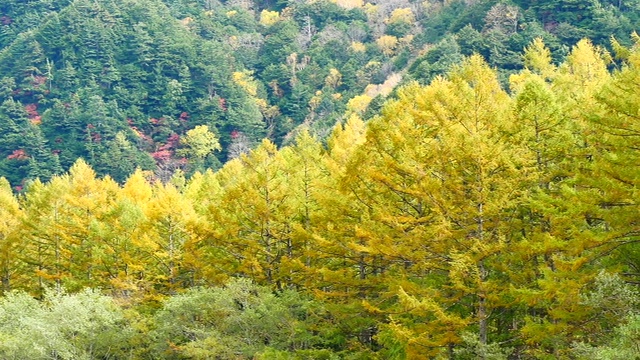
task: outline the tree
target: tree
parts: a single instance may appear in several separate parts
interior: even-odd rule
[[[590,138],[591,129],[586,119],[600,112],[593,96],[608,77],[602,57],[588,42],[580,42],[557,71],[550,67],[541,42],[537,41],[528,49],[540,75],[533,75],[526,70],[520,77],[525,81],[513,87],[519,88],[515,110],[519,120],[515,129],[523,135],[524,145],[535,153],[535,176],[537,185],[533,187],[529,201],[520,209],[521,233],[509,260],[513,267],[521,269],[512,273],[511,283],[515,284],[513,295],[527,315],[519,328],[527,352],[535,356],[567,356],[570,342],[596,334],[597,325],[589,320],[589,311],[579,300],[580,291],[595,274],[594,260],[610,249],[605,230],[597,219],[598,210],[594,200],[598,197],[596,189],[584,182],[583,177],[591,171],[594,150]],[[553,79],[550,87],[545,78]]]
[[[150,285],[154,287],[154,292],[161,294],[171,294],[179,289],[194,283],[194,274],[196,270],[187,266],[183,261],[187,250],[197,239],[194,235],[193,228],[197,221],[197,217],[192,205],[178,189],[171,183],[163,184],[157,181],[153,187],[153,194],[144,208],[145,216],[144,230],[149,238],[142,250],[148,255],[146,263],[145,276]]]
[[[215,151],[220,151],[221,148],[216,135],[209,130],[208,126],[204,125],[199,125],[192,129],[187,131],[186,135],[180,139],[180,143],[186,148],[178,150],[178,155],[184,155],[190,157],[194,161],[196,169],[201,170],[203,166],[203,162],[205,158]]]
[[[367,136],[367,142],[354,157],[345,184],[363,206],[364,214],[355,234],[361,253],[374,261],[371,272],[386,279],[398,300],[392,308],[401,313],[392,317],[380,336],[389,346],[396,341],[404,345],[403,352],[409,357],[434,356],[447,348],[451,349],[460,342],[462,330],[472,330],[480,343],[485,345],[503,335],[491,330],[490,322],[497,321],[492,312],[508,304],[508,283],[502,274],[501,263],[504,249],[512,240],[516,225],[515,211],[525,200],[531,180],[528,176],[531,153],[521,147],[517,139],[510,139],[504,135],[512,126],[509,97],[500,87],[495,74],[479,56],[472,56],[450,74],[450,80],[438,78],[428,87],[409,86],[399,93],[399,99],[386,105],[380,117],[371,122]],[[371,295],[373,311],[385,311],[386,297],[379,299]]]
[[[70,276],[64,283],[66,289],[74,291],[83,288],[98,285],[107,286],[109,278],[108,273],[109,269],[104,268],[102,260],[106,245],[104,229],[107,225],[102,222],[105,214],[112,206],[119,186],[110,178],[98,179],[93,169],[82,160],[78,160],[72,167],[67,178],[68,185],[62,199],[63,203],[59,214],[60,238],[67,252]]]
[[[44,182],[49,180],[52,176],[61,172],[58,156],[51,151],[38,125],[33,123],[23,105],[11,98],[3,102],[0,116],[5,118],[4,133],[1,140],[5,148],[5,162],[8,168],[6,172],[15,185],[20,185],[27,179],[41,178]],[[26,167],[19,166],[22,161],[26,162]]]
[[[315,263],[322,258],[322,246],[315,241],[314,230],[319,223],[319,218],[322,211],[319,201],[329,176],[324,163],[325,153],[320,143],[306,131],[302,131],[296,138],[295,144],[280,150],[284,163],[288,184],[289,194],[293,215],[289,220],[291,228],[291,236],[287,243],[286,254],[282,258],[282,272],[286,273],[291,287],[296,287],[300,289],[314,288],[313,278],[308,275],[314,272]]]
[[[47,184],[43,184],[40,180],[36,180],[27,186],[27,194],[24,199],[25,216],[22,231],[25,246],[20,258],[25,265],[25,272],[30,275],[30,280],[24,287],[36,294],[43,294],[46,288],[53,287],[58,291],[62,291],[62,282],[70,277],[70,267],[69,260],[70,252],[69,245],[63,240],[63,229],[62,215],[65,203],[64,198],[70,186],[68,176],[56,176]]]
[[[215,357],[230,358],[239,356],[246,357],[254,357],[268,349],[279,350],[288,355],[317,346],[322,340],[311,335],[310,324],[305,320],[314,317],[312,301],[292,291],[286,291],[275,294],[267,287],[259,286],[247,279],[231,279],[224,287],[208,288],[194,288],[168,299],[154,317],[157,327],[151,334],[154,340],[153,356],[163,358],[184,357],[208,358]]]
[[[640,203],[640,197],[635,189],[640,179],[638,173],[638,163],[640,156],[638,149],[640,142],[640,128],[636,114],[639,109],[640,103],[637,95],[633,89],[633,84],[640,79],[640,57],[638,51],[634,49],[623,68],[614,74],[613,78],[604,86],[596,96],[598,104],[603,107],[602,112],[595,113],[589,118],[593,127],[589,140],[592,145],[593,162],[584,175],[584,183],[597,189],[597,196],[593,201],[600,209],[593,215],[602,221],[607,230],[607,238],[619,249],[615,252],[633,281],[638,278],[638,268],[640,258],[634,248],[639,238],[639,227],[633,217]]]
[[[10,185],[6,179],[0,177],[0,262],[0,278],[1,288],[3,293],[9,292],[15,285],[15,277],[22,277],[23,275],[18,255],[22,246],[19,235],[20,225],[23,219],[24,213],[12,191]]]
[[[22,292],[11,292],[0,300],[0,354],[4,359],[49,359],[108,358],[125,356],[132,348],[128,343],[134,332],[125,318],[123,311],[111,299],[94,291],[88,290],[81,293],[71,295],[62,293],[48,292],[43,302],[39,301]]]
[[[592,308],[593,313],[600,327],[597,336],[590,342],[581,341],[572,344],[572,355],[579,359],[597,358],[602,359],[623,359],[636,357],[640,352],[640,345],[637,338],[638,324],[638,294],[637,289],[626,283],[619,276],[601,271],[588,289],[581,294],[581,299],[584,304]]]
[[[250,275],[259,282],[284,286],[289,282],[280,267],[281,260],[288,254],[291,240],[291,225],[289,220],[293,214],[287,187],[288,183],[284,166],[282,162],[282,155],[278,153],[275,145],[265,139],[260,146],[248,154],[243,155],[226,166],[217,174],[224,191],[220,198],[220,206],[214,210],[220,230],[217,240],[218,244],[226,244],[238,265],[237,271]]]

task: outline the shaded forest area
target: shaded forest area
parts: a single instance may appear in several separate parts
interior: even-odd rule
[[[121,185],[108,176],[99,178],[87,163],[79,159],[66,174],[32,182],[17,196],[6,179],[0,188],[0,271],[4,296],[0,301],[0,354],[7,359],[83,358],[176,359],[245,358],[279,359],[629,359],[638,355],[640,259],[638,218],[640,162],[640,97],[640,38],[629,48],[613,42],[613,54],[585,39],[577,43],[559,66],[541,39],[533,40],[522,56],[525,69],[509,76],[509,89],[502,88],[498,72],[478,55],[471,56],[426,86],[413,82],[399,89],[366,124],[355,112],[344,125],[336,125],[324,143],[307,131],[301,131],[288,146],[278,148],[266,138],[257,148],[225,163],[218,171],[197,172],[189,179],[178,171],[164,184],[151,171],[137,170]]]
[[[257,146],[264,137],[279,145],[290,144],[302,128],[324,141],[336,123],[344,123],[352,112],[366,119],[373,117],[396,86],[416,79],[423,85],[473,53],[481,54],[491,66],[497,68],[502,85],[508,88],[508,76],[524,68],[520,52],[539,36],[552,51],[554,64],[560,63],[579,39],[590,38],[595,44],[609,47],[611,34],[623,45],[631,46],[630,34],[638,27],[640,4],[636,1],[543,1],[529,2],[405,0],[381,1],[341,0],[332,1],[160,0],[91,1],[85,0],[5,0],[0,6],[0,172],[18,192],[35,177],[45,181],[66,171],[81,157],[101,176],[108,174],[121,184],[138,168],[153,171],[158,179],[166,182],[176,170],[190,174],[220,165]],[[201,129],[187,140],[187,131]]]

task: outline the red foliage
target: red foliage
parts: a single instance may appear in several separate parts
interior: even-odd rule
[[[13,153],[9,155],[8,154],[7,159],[14,160],[26,160],[29,158],[25,150],[21,149],[17,149],[12,152]]]
[[[178,134],[174,133],[168,137],[167,142],[167,143],[157,148],[161,151],[170,150],[175,148],[179,144],[180,138]]]
[[[41,117],[37,110],[37,104],[33,103],[34,104],[29,104],[25,105],[25,110],[28,114],[28,118],[30,119],[32,124],[37,125],[41,124]]]
[[[100,133],[96,133],[98,132],[94,133],[93,133],[91,137],[93,142],[99,142],[101,141],[101,137]]]
[[[14,20],[7,16],[3,16],[1,17],[0,18],[0,22],[1,24],[6,26],[10,25],[13,21]]]
[[[25,110],[30,118],[31,118],[40,114],[38,113],[37,108],[37,104],[34,103],[30,104],[25,105]]]
[[[166,161],[170,159],[172,155],[171,151],[170,150],[166,150],[162,149],[161,150],[154,152],[151,154],[153,158],[157,161]]]
[[[174,146],[178,145],[179,141],[180,141],[180,137],[178,134],[174,133],[168,137],[168,143]]]
[[[160,124],[160,120],[155,118],[150,118],[149,121],[151,124],[156,125]]]
[[[182,122],[186,122],[189,118],[189,114],[186,112],[182,112],[179,117]]]
[[[232,139],[235,139],[239,137],[240,133],[239,131],[235,130],[233,130],[230,135]]]
[[[224,111],[228,111],[227,110],[226,100],[223,98],[219,98],[219,104],[220,108]]]
[[[36,87],[42,86],[42,85],[46,83],[47,79],[47,77],[39,75],[36,75],[32,77],[32,84]]]

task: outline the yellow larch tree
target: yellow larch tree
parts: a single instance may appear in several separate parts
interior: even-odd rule
[[[640,98],[636,87],[640,79],[640,51],[638,47],[640,40],[635,34],[635,46],[627,50],[626,58],[621,69],[615,72],[610,80],[595,97],[603,110],[589,119],[593,128],[590,141],[594,150],[591,165],[583,178],[585,185],[597,189],[592,200],[599,210],[593,215],[607,231],[606,238],[608,246],[613,252],[620,265],[625,267],[623,272],[631,283],[637,282],[640,277],[637,270],[640,259],[637,243],[640,239],[640,225],[636,218],[640,204],[640,193],[638,189],[640,182],[640,122],[638,116],[640,112]]]
[[[146,222],[143,229],[150,238],[145,242],[149,247],[141,249],[149,254],[145,275],[156,294],[171,294],[182,288],[193,285],[195,270],[185,265],[184,259],[188,248],[198,240],[195,235],[194,228],[198,222],[198,218],[192,204],[173,184],[156,182],[152,187],[153,195],[144,209]]]
[[[322,210],[319,202],[329,175],[324,162],[325,151],[320,143],[308,133],[305,129],[296,138],[294,144],[281,150],[287,180],[291,206],[292,216],[289,220],[291,225],[291,235],[288,241],[286,255],[282,258],[281,265],[283,274],[289,278],[288,282],[302,289],[311,289],[315,287],[313,274],[322,257],[323,247],[315,242],[314,230],[319,222],[318,220],[319,214]]]
[[[129,177],[120,189],[112,205],[105,213],[103,219],[104,226],[103,230],[105,239],[103,254],[101,265],[113,296],[124,301],[137,301],[150,286],[145,277],[147,266],[152,262],[147,250],[151,245],[151,239],[144,226],[146,221],[145,209],[152,196],[152,188],[143,171],[138,169]]]
[[[24,271],[31,281],[27,282],[24,287],[33,294],[42,295],[47,287],[52,287],[61,292],[63,282],[70,278],[70,263],[71,251],[63,236],[64,232],[63,215],[66,206],[64,197],[70,188],[70,183],[67,175],[53,177],[46,185],[36,180],[27,187],[26,195],[22,200],[25,213],[24,221],[21,227],[21,234],[24,244],[23,252],[20,257],[25,266]]]
[[[209,216],[215,220],[217,246],[225,247],[235,263],[235,272],[249,275],[257,281],[280,286],[288,285],[289,280],[281,270],[281,260],[290,253],[291,235],[291,227],[290,220],[294,215],[288,190],[288,179],[281,155],[274,144],[265,139],[260,146],[248,154],[243,155],[238,159],[226,164],[216,175],[223,190],[217,206],[211,206]]]
[[[404,353],[413,358],[428,358],[461,341],[461,332],[472,330],[482,345],[494,341],[499,334],[491,329],[492,313],[507,304],[507,278],[502,275],[500,260],[516,229],[515,211],[525,199],[530,181],[528,168],[532,153],[506,136],[512,125],[509,96],[500,87],[495,74],[479,56],[473,56],[451,73],[450,80],[439,78],[426,88],[413,85],[399,91],[399,99],[386,105],[380,117],[370,123],[366,143],[354,157],[346,181],[365,211],[357,235],[361,252],[377,260],[378,273],[389,275],[390,292],[401,299],[394,311],[402,311],[405,315],[393,315],[381,338],[396,339],[405,345]],[[383,311],[389,299],[383,296],[377,304],[370,304],[372,311]]]
[[[17,199],[14,195],[9,183],[5,178],[0,178],[0,290],[3,294],[20,284],[20,277],[24,276],[21,270],[21,263],[19,260],[19,255],[24,245],[19,235],[20,225],[23,220],[24,213]]]

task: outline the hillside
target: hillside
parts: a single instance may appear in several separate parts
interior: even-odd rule
[[[424,85],[466,56],[478,53],[499,70],[501,83],[506,86],[508,75],[523,68],[522,50],[536,37],[542,37],[552,51],[556,63],[563,60],[571,46],[585,36],[606,47],[612,34],[623,44],[630,44],[629,34],[638,27],[638,6],[634,2],[574,1],[515,2],[477,1],[269,1],[192,1],[130,0],[124,1],[55,0],[49,1],[4,1],[0,6],[0,116],[2,123],[0,146],[0,173],[19,189],[35,178],[46,180],[67,170],[79,158],[83,158],[101,175],[108,174],[121,183],[137,168],[154,171],[164,182],[178,169],[187,173],[216,167],[257,145],[265,136],[277,144],[288,144],[300,129],[307,128],[323,139],[336,124],[344,122],[350,112],[372,117],[395,86],[415,79]],[[215,138],[206,151],[194,151],[184,140],[187,132],[199,126],[208,139]]]

